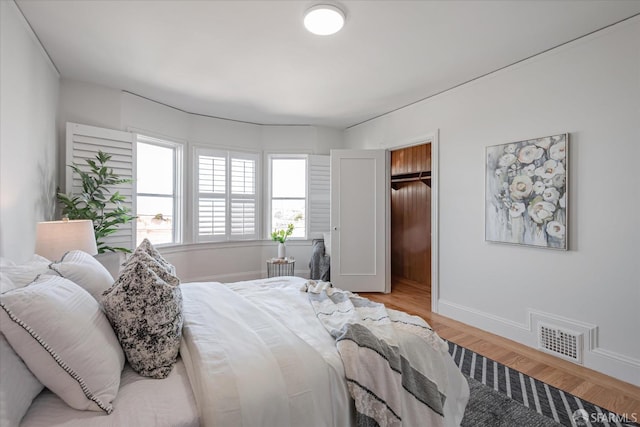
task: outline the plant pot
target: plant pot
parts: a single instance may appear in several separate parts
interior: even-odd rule
[[[286,258],[286,247],[284,243],[279,243],[278,246],[278,258],[282,259]]]

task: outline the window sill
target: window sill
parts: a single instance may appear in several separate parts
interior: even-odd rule
[[[264,239],[260,240],[249,240],[235,241],[213,242],[187,243],[176,244],[154,245],[161,253],[166,254],[177,253],[187,251],[196,251],[227,248],[252,247],[262,247],[275,246],[278,242],[268,239]],[[286,241],[286,246],[312,246],[312,239],[295,239]]]

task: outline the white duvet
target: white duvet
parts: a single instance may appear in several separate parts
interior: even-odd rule
[[[266,427],[331,426],[340,427],[352,425],[352,409],[340,360],[332,338],[317,320],[306,298],[299,290],[301,278],[281,279],[274,281],[254,281],[225,285],[213,283],[189,283],[182,286],[184,302],[184,322],[181,355],[187,370],[203,426],[262,426]]]

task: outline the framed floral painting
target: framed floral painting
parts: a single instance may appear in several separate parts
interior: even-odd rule
[[[526,245],[563,250],[567,250],[568,154],[568,133],[534,139],[486,147],[486,174],[485,237],[486,241]]]

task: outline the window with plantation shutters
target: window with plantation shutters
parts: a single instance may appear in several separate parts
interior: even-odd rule
[[[268,154],[269,181],[268,232],[287,228],[288,224],[294,224],[293,238],[303,238],[307,239],[322,238],[324,233],[329,231],[330,227],[330,155],[282,154]]]
[[[95,159],[96,154],[100,151],[112,156],[107,165],[122,178],[134,179],[134,156],[135,134],[127,132],[72,123],[66,123],[66,165],[75,164],[79,166],[81,170],[88,171],[87,160]],[[135,234],[133,222],[118,225],[117,231],[103,239],[105,244],[112,247],[121,247],[129,249],[135,248]],[[65,167],[65,192],[72,194],[82,194],[82,184],[79,176],[69,168]],[[133,196],[134,192],[134,182],[116,185],[111,191],[117,191],[125,197],[123,205],[135,212]]]
[[[223,239],[226,235],[226,155],[220,153],[210,152],[206,154],[198,154],[197,162],[198,196],[196,209],[198,217],[196,222],[198,229],[198,234],[199,240],[213,240],[217,238]]]
[[[257,186],[256,181],[258,165],[258,155],[251,153],[243,153],[197,148],[196,153],[196,169],[195,173],[197,194],[195,213],[196,240],[201,241],[219,241],[256,239],[258,235],[257,228]]]

